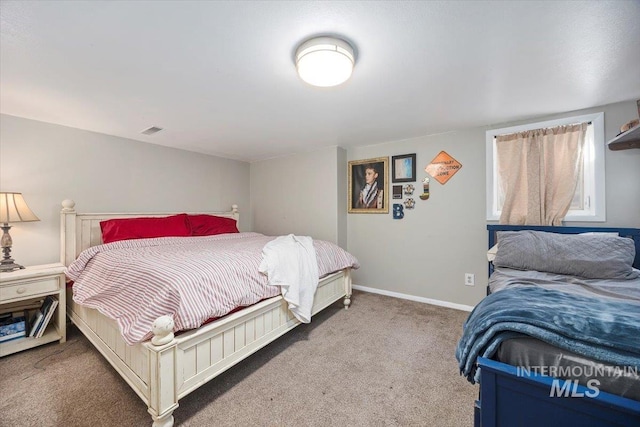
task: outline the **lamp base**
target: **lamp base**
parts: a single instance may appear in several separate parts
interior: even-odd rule
[[[10,225],[5,222],[0,228],[3,232],[2,236],[0,239],[0,245],[2,248],[3,257],[0,263],[0,272],[8,272],[13,271],[19,269],[24,269],[25,267],[14,262],[10,255],[12,243],[11,237],[9,233]]]
[[[20,269],[25,269],[25,267],[21,265],[15,263],[13,259],[8,259],[10,260],[4,260],[0,261],[0,272],[9,272]]]

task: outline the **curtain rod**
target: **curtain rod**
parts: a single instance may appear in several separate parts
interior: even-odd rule
[[[524,131],[518,132],[512,132],[514,133],[513,134],[530,131],[532,130],[545,129],[551,129],[556,128],[562,126],[569,126],[573,125],[582,124],[592,125],[592,120],[587,122],[572,123],[570,124],[561,125],[550,127],[545,127],[533,129],[529,129]],[[495,135],[493,136],[494,140],[497,136],[506,135],[511,135],[512,133],[508,133],[510,134],[505,134]]]

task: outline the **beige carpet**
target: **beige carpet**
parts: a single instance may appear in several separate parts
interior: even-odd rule
[[[345,310],[337,303],[316,316],[310,325],[302,325],[183,399],[174,414],[177,426],[471,426],[473,422],[473,404],[478,389],[458,374],[454,351],[464,321],[469,313],[369,293],[355,292],[351,309]],[[51,344],[0,359],[0,426],[150,426],[151,420],[142,401],[80,333],[71,326],[66,344]]]

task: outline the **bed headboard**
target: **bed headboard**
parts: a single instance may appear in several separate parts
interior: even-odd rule
[[[184,213],[194,214],[194,212],[147,213],[77,213],[75,210],[75,202],[71,200],[64,200],[62,203],[61,220],[61,248],[60,250],[61,262],[66,266],[70,265],[82,251],[90,247],[102,244],[102,234],[100,226],[100,222],[105,220],[119,218],[150,217],[161,217]],[[232,218],[239,222],[239,217],[238,206],[233,204],[230,211],[224,212],[197,212],[197,214],[207,214],[225,217]]]
[[[633,238],[635,245],[635,258],[633,264],[633,268],[640,269],[640,229],[634,228],[613,228],[591,227],[577,227],[555,226],[538,226],[516,225],[487,225],[488,235],[488,248],[493,247],[496,243],[496,231],[510,231],[529,230],[560,233],[563,234],[576,234],[590,232],[616,232],[622,237]]]

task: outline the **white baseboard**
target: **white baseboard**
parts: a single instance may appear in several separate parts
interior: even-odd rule
[[[450,308],[470,312],[475,307],[471,306],[444,301],[421,297],[389,291],[357,285],[352,285],[352,288],[358,290],[371,293],[379,294],[392,297],[414,301],[428,304]]]

